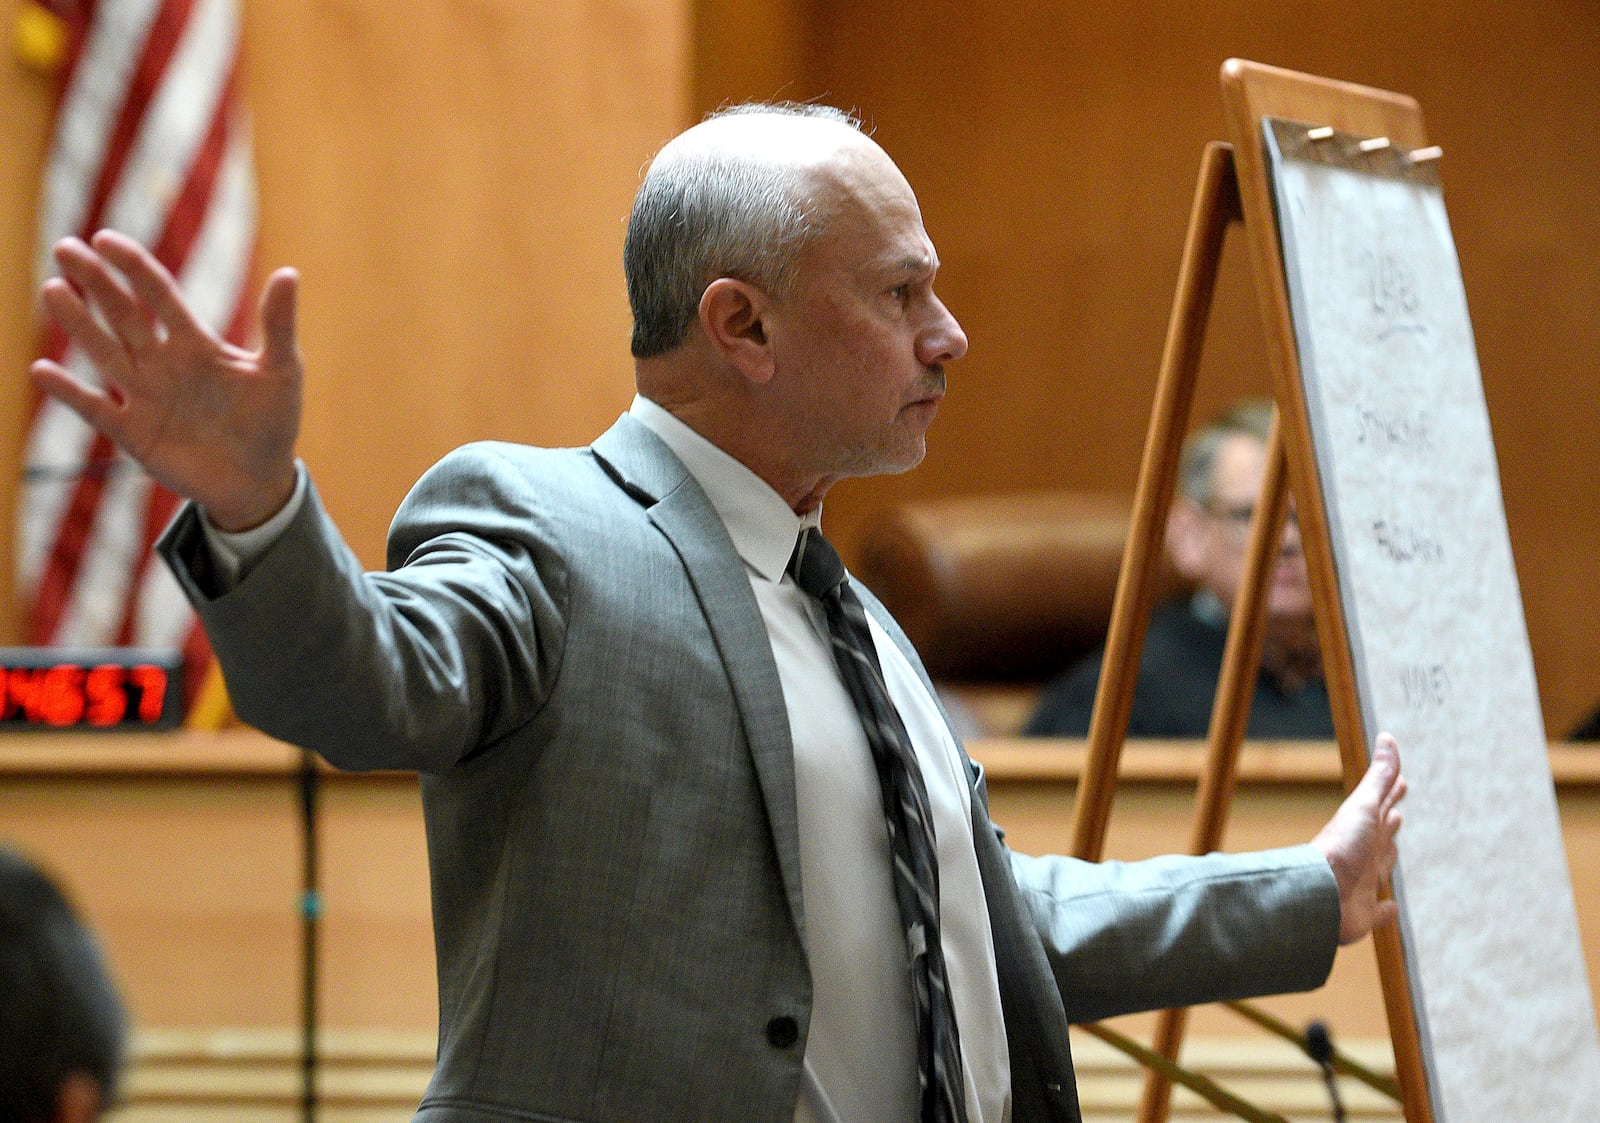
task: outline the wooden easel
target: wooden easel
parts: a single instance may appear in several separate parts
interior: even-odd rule
[[[1234,222],[1244,223],[1265,324],[1278,412],[1270,435],[1264,481],[1230,625],[1192,825],[1192,852],[1218,849],[1235,787],[1237,756],[1244,736],[1263,640],[1266,586],[1294,493],[1346,786],[1354,786],[1368,766],[1368,733],[1363,722],[1313,450],[1261,128],[1266,116],[1315,123],[1419,152],[1428,146],[1417,102],[1401,95],[1231,59],[1222,69],[1222,88],[1233,144],[1212,143],[1204,150],[1133,508],[1128,542],[1107,639],[1101,684],[1090,727],[1088,760],[1077,796],[1072,851],[1088,861],[1101,858],[1145,633],[1153,606],[1163,524],[1173,497],[1181,443],[1188,428],[1203,340],[1226,230]],[[1399,932],[1391,925],[1373,933],[1406,1123],[1432,1123],[1433,1117]],[[1172,1082],[1152,1069],[1138,1116],[1140,1123],[1161,1123],[1167,1116]],[[1176,1059],[1186,1026],[1186,1010],[1163,1012],[1153,1049],[1169,1059]]]

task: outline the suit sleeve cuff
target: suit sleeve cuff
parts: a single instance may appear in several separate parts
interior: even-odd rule
[[[296,460],[296,485],[291,497],[279,511],[259,526],[240,532],[229,532],[216,527],[201,509],[200,525],[213,562],[212,575],[219,593],[230,590],[239,584],[257,561],[266,554],[288,527],[304,504],[308,486],[308,476],[302,462]]]

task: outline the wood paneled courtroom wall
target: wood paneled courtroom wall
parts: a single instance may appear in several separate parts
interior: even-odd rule
[[[1600,581],[1600,316],[1600,48],[1600,6],[1576,0],[1520,5],[1318,0],[1288,4],[1007,0],[769,0],[700,0],[698,108],[750,97],[819,98],[859,108],[915,187],[943,263],[940,291],[971,336],[920,469],[903,477],[842,484],[827,502],[834,536],[850,542],[873,511],[898,498],[1062,486],[1133,490],[1202,145],[1226,136],[1217,79],[1221,62],[1231,55],[1404,92],[1419,98],[1433,140],[1445,149],[1441,173],[1468,294],[1549,733],[1556,738],[1600,698],[1600,616],[1591,605]],[[1242,237],[1228,245],[1201,376],[1201,412],[1268,385],[1265,346]]]
[[[620,266],[623,225],[643,163],[688,114],[689,16],[682,0],[540,0],[249,0],[244,4],[247,100],[253,112],[261,210],[260,273],[290,263],[302,271],[300,329],[308,375],[301,453],[312,468],[322,497],[366,564],[381,566],[388,520],[411,483],[447,450],[477,437],[557,444],[584,443],[626,407],[632,392],[628,313]],[[30,266],[37,168],[46,144],[51,82],[25,69],[7,50],[0,58],[0,354],[0,439],[13,464],[26,396],[25,368],[33,347]],[[9,542],[11,489],[2,487],[1,535]],[[0,18],[8,35],[14,0],[0,0]]]
[[[1132,489],[1201,146],[1224,135],[1216,69],[1231,54],[1415,94],[1444,153],[1443,177],[1474,320],[1547,722],[1556,737],[1600,696],[1600,624],[1590,603],[1600,585],[1600,395],[1594,391],[1600,296],[1600,8],[1585,0],[1497,6],[1321,0],[1289,5],[938,0],[627,0],[533,4],[512,0],[249,0],[245,12],[262,197],[262,266],[295,263],[305,272],[303,334],[310,375],[303,451],[333,512],[366,562],[377,564],[387,520],[410,481],[448,447],[476,436],[563,443],[585,440],[627,404],[631,377],[619,259],[622,223],[639,169],[658,144],[701,109],[748,96],[820,97],[860,108],[917,188],[944,261],[941,290],[972,336],[921,469],[905,477],[843,485],[829,501],[829,524],[848,552],[871,512],[900,497],[1064,486]],[[0,462],[14,463],[30,343],[32,201],[48,108],[47,83],[8,56],[0,61],[0,349]],[[1204,369],[1202,410],[1266,384],[1263,344],[1243,252],[1227,256]],[[0,488],[0,528],[9,531],[10,488]]]

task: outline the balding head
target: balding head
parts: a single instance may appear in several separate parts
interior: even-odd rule
[[[823,226],[822,198],[814,171],[833,160],[843,144],[877,147],[861,133],[858,118],[828,106],[784,104],[740,106],[717,113],[667,144],[653,161],[636,196],[625,241],[624,266],[633,318],[632,354],[639,360],[665,354],[680,346],[697,315],[701,296],[709,282],[723,276],[748,281],[781,298],[794,283],[797,254]]]
[[[932,290],[939,263],[911,187],[886,153],[840,111],[806,107],[746,107],[708,119],[667,145],[647,173],[631,217],[625,257],[635,320],[634,349],[638,390],[756,473],[798,511],[810,510],[839,477],[906,470],[923,458],[925,433],[945,389],[944,366],[965,354],[966,336]]]

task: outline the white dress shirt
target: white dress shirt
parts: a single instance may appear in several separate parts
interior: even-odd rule
[[[629,412],[663,439],[695,477],[722,519],[745,565],[768,632],[783,689],[794,748],[805,940],[815,990],[797,1123],[845,1123],[916,1118],[916,1031],[903,928],[893,890],[890,850],[876,771],[860,720],[835,667],[822,606],[796,586],[785,570],[801,527],[816,524],[820,510],[802,519],[754,473],[653,402],[637,396]],[[960,755],[936,704],[905,657],[869,615],[869,622],[890,694],[915,747],[932,808],[940,876],[941,936],[959,1029],[969,1123],[1002,1123],[1009,1118],[1010,1072],[991,933],[971,832],[970,790]]]

